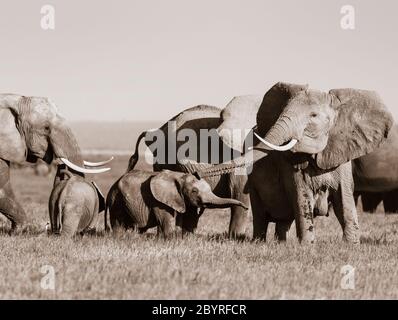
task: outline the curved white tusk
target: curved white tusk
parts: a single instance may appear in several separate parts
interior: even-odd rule
[[[111,158],[105,161],[99,162],[94,162],[84,161],[84,165],[91,167],[95,167],[104,165],[110,162],[114,159],[113,155]]]
[[[74,164],[67,159],[65,158],[60,158],[61,161],[70,168],[76,171],[83,173],[94,174],[98,173],[102,173],[106,172],[110,170],[110,168],[106,168],[94,169],[83,168]]]
[[[282,146],[278,146],[271,143],[267,141],[254,132],[254,134],[259,140],[272,149],[279,151],[285,151],[289,150],[294,147],[294,145],[299,141],[295,139],[291,139],[291,141],[287,144]]]

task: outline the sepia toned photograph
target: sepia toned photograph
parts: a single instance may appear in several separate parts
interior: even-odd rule
[[[145,309],[148,316],[209,316],[214,315],[247,316],[250,310],[247,300],[398,300],[398,131],[397,66],[398,46],[398,5],[395,1],[237,0],[123,0],[105,1],[83,0],[0,0],[0,300],[127,300],[154,301]],[[199,301],[189,306],[177,302],[193,300]]]

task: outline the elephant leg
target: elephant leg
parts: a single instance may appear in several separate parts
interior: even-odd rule
[[[233,239],[244,237],[246,229],[248,213],[246,212],[249,211],[244,209],[241,207],[235,206],[231,208],[231,216],[229,228],[229,237]],[[247,205],[247,203],[244,204]]]
[[[4,214],[11,222],[11,227],[13,231],[22,226],[26,222],[27,218],[26,214],[22,207],[16,200],[12,189],[9,183],[6,186],[0,189],[0,212]]]
[[[381,193],[365,192],[361,192],[361,199],[362,203],[363,211],[371,213],[375,212],[378,206],[383,199],[383,194]]]
[[[165,239],[169,238],[174,235],[175,227],[174,229],[175,221],[175,220],[172,214],[165,209],[157,207],[153,208],[153,209],[156,219],[158,223],[158,236],[163,235]]]
[[[354,243],[359,243],[359,226],[357,212],[353,195],[352,190],[350,184],[343,181],[337,191],[333,192],[333,205],[335,214],[343,230],[343,239],[349,242]]]
[[[177,225],[181,227],[183,235],[185,234],[189,234],[194,233],[198,225],[199,217],[200,219],[200,214],[198,214],[198,208],[196,207],[187,207],[186,212],[181,214],[178,214],[177,219]],[[203,212],[203,210],[200,211]]]
[[[124,230],[135,227],[134,226],[134,222],[127,211],[127,209],[122,207],[121,205],[114,205],[109,208],[109,219],[112,230],[113,231]]]
[[[308,193],[301,194],[301,192],[298,196],[297,205],[296,203],[295,213],[296,231],[300,242],[311,243],[315,242],[314,225],[314,221],[312,209],[314,204],[313,195]]]
[[[268,222],[268,217],[262,205],[261,200],[256,190],[255,191],[254,187],[250,194],[250,199],[253,216],[253,240],[259,240],[266,241],[266,238],[269,221]]]
[[[89,233],[87,234],[93,233],[93,235],[96,231],[96,230],[98,223],[99,217],[98,210],[96,210],[92,212],[89,212],[90,216],[91,217],[90,222],[87,227],[84,228],[84,233]]]
[[[11,226],[13,231],[22,226],[26,222],[27,218],[25,211],[15,198],[15,196],[10,183],[10,172],[9,163],[3,160],[0,160],[0,212],[6,216],[11,222]]]
[[[279,241],[286,241],[291,225],[293,221],[278,221],[277,223],[276,221],[275,234],[275,238]]]
[[[244,237],[245,235],[248,217],[251,209],[247,210],[239,206],[233,206],[231,209],[231,217],[229,227],[229,238],[235,238]],[[246,190],[247,188],[247,176],[246,175],[242,176],[235,176],[236,184],[235,182],[233,193],[233,198],[240,201],[250,208],[250,196]]]
[[[64,208],[64,212],[59,214],[62,214],[62,226],[61,235],[65,236],[70,237],[74,236],[77,233],[80,219],[81,215],[81,212],[79,215],[78,210],[80,210],[72,205],[68,206],[68,205]]]
[[[385,213],[398,213],[398,190],[394,190],[389,192],[384,193],[383,198],[383,202]]]
[[[294,211],[296,227],[296,232],[300,242],[308,243],[312,243],[315,241],[314,224],[314,217],[313,212],[315,204],[314,194],[310,187],[308,186],[304,177],[305,173],[299,171],[294,174],[294,178],[295,188],[293,194]]]

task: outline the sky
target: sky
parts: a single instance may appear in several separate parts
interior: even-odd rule
[[[49,97],[67,119],[74,121],[165,121],[185,108],[200,104],[207,104],[223,107],[235,96],[247,94],[263,94],[275,83],[279,81],[307,84],[316,89],[325,90],[347,87],[376,90],[397,119],[398,115],[397,93],[398,55],[398,2],[387,0],[327,0],[278,1],[258,0],[125,0],[100,1],[88,0],[0,0],[0,92]],[[355,10],[355,30],[343,30],[340,25],[342,5],[351,4]],[[46,4],[55,6],[55,30],[42,30],[40,23],[42,18],[41,7]]]

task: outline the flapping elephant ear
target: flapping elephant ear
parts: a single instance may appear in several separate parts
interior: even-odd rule
[[[164,204],[178,212],[181,213],[185,212],[186,210],[185,202],[177,176],[173,172],[168,170],[165,170],[153,177],[150,182],[150,188],[153,195],[156,200]]]
[[[334,125],[330,131],[327,145],[325,149],[316,156],[317,165],[323,169],[330,169],[371,152],[378,147],[386,139],[393,122],[392,116],[376,92],[371,91],[352,89],[336,89],[330,91],[331,106],[336,110],[337,114]]]
[[[257,130],[260,135],[264,136],[271,128],[276,122],[279,117],[290,99],[302,91],[306,91],[308,89],[308,85],[301,85],[279,82],[270,89],[265,94],[257,115]]]

